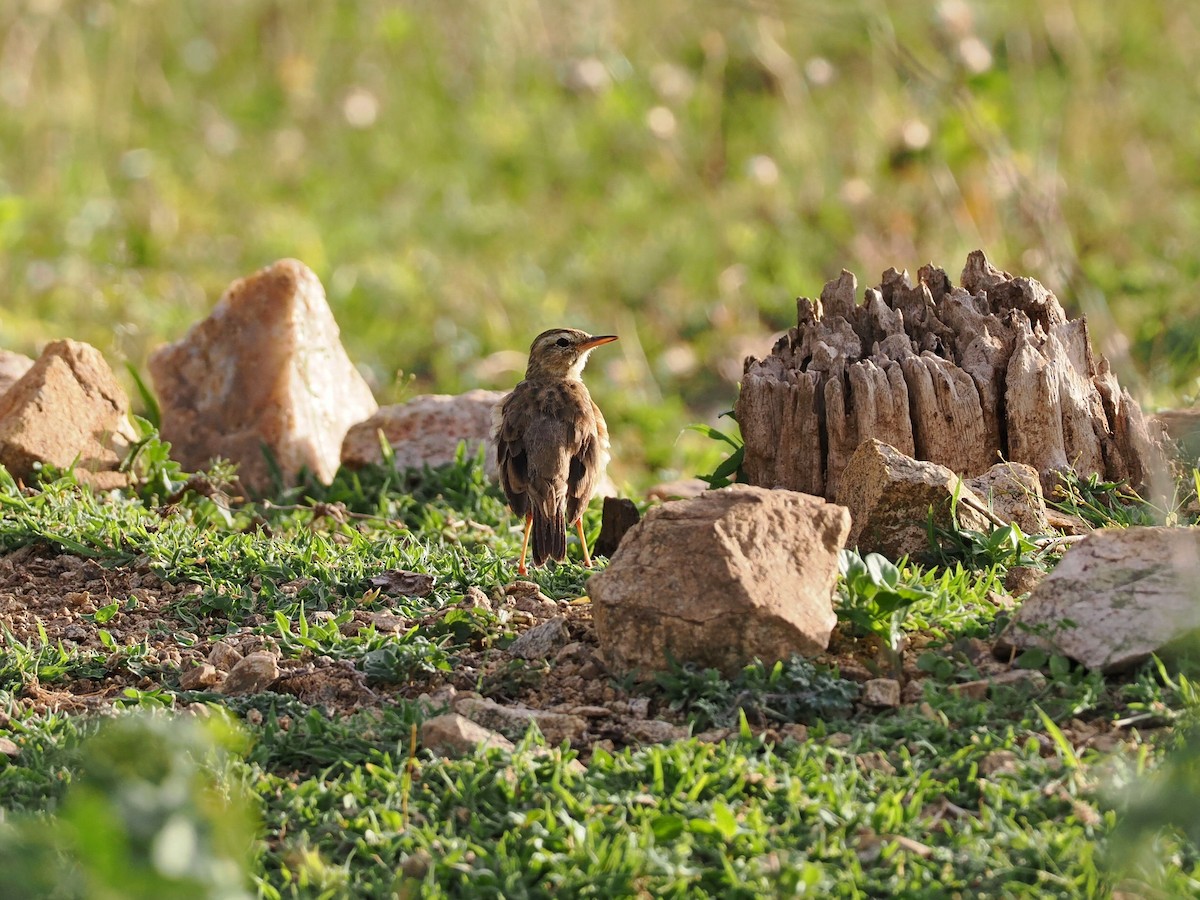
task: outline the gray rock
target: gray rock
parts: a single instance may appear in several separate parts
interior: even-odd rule
[[[557,616],[531,628],[519,636],[508,648],[509,654],[517,658],[529,660],[546,659],[559,647],[565,644],[568,638],[567,621],[565,616]]]
[[[928,552],[927,520],[932,508],[935,525],[948,529],[953,524],[952,501],[957,491],[959,523],[966,528],[985,530],[990,526],[989,520],[974,510],[987,507],[950,468],[931,462],[916,460],[879,440],[868,440],[859,445],[841,474],[837,496],[837,501],[848,509],[853,523],[845,545],[862,553],[877,552],[894,561],[905,555],[918,556]]]
[[[453,757],[463,756],[474,752],[481,747],[485,749],[498,748],[507,751],[514,750],[514,744],[502,735],[490,730],[459,714],[449,713],[425,720],[421,725],[420,736],[422,745],[437,755]]]
[[[222,693],[229,695],[261,693],[266,690],[279,678],[280,672],[276,656],[268,651],[257,651],[247,655],[233,666],[220,689]]]
[[[1003,659],[1015,651],[1034,647],[1067,656],[1090,668],[1116,673],[1137,665],[1164,647],[1200,631],[1200,605],[1197,601],[1197,584],[1200,579],[1200,529],[1160,527],[1097,530],[1073,546],[1055,569],[1034,589],[997,641],[996,654]]]
[[[668,668],[668,657],[732,673],[757,658],[769,663],[797,653],[813,655],[825,649],[836,619],[832,604],[838,551],[850,525],[846,510],[816,497],[788,491],[738,485],[706,493],[694,500],[673,501],[653,509],[627,534],[606,570],[589,580],[596,631],[605,658],[616,671],[648,673]]]

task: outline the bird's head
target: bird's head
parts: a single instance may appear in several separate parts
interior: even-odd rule
[[[547,330],[539,335],[531,345],[526,377],[579,378],[590,353],[595,347],[617,340],[617,335],[593,336],[581,330],[565,328]]]

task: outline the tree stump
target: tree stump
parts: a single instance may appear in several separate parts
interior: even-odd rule
[[[1044,490],[1050,493],[1064,469],[1142,487],[1165,463],[1161,446],[1135,401],[1118,384],[1104,357],[1092,353],[1085,319],[1069,320],[1056,297],[1038,281],[994,269],[981,250],[970,253],[957,287],[941,268],[922,266],[914,286],[907,273],[888,269],[878,287],[867,289],[862,303],[855,303],[856,279],[849,271],[825,285],[819,300],[798,299],[798,321],[764,359],[747,358],[736,414],[745,443],[744,474],[751,484],[792,489],[833,499],[846,462],[862,441],[875,437],[916,458],[943,464],[964,477],[978,476],[999,460],[1026,463],[1037,469]]]

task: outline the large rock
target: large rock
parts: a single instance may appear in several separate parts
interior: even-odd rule
[[[1150,655],[1200,629],[1200,610],[1196,587],[1200,577],[1200,530],[1160,527],[1097,530],[1070,549],[1055,569],[1034,589],[997,641],[996,654],[1005,658],[1013,652],[1034,647],[1069,657],[1090,668],[1111,672],[1125,670],[1145,660]]]
[[[206,467],[217,456],[237,462],[243,482],[252,491],[270,487],[270,473],[263,449],[268,448],[289,481],[305,466],[320,480],[328,483],[339,466],[342,441],[349,427],[375,413],[377,406],[369,388],[348,357],[339,340],[339,331],[317,276],[302,263],[286,259],[230,285],[209,317],[191,328],[182,340],[158,349],[148,360],[162,409],[162,436],[173,444],[174,456],[189,471]]]
[[[130,476],[117,470],[136,437],[128,417],[129,401],[100,352],[86,343],[64,340],[49,343],[39,358],[0,398],[0,461],[16,478],[30,479],[38,462],[66,468],[74,462],[77,479],[101,491],[130,484]]]
[[[737,485],[705,493],[696,499],[670,502],[649,511],[644,520],[628,532],[606,570],[588,581],[597,635],[609,663],[618,670],[656,671],[668,668],[668,657],[732,673],[757,658],[769,663],[796,653],[812,655],[825,649],[836,619],[832,604],[838,553],[850,525],[848,511],[823,499],[789,491]]]
[[[34,361],[25,355],[12,351],[0,349],[0,395],[2,395],[32,367]]]
[[[953,471],[939,464],[913,459],[888,444],[872,439],[862,443],[851,457],[840,478],[837,501],[848,509],[853,522],[846,545],[862,553],[877,552],[894,561],[905,555],[920,556],[929,550],[927,523],[931,509],[935,526],[949,529],[953,525],[952,502],[957,494],[959,524],[966,528],[985,530],[991,523],[976,510],[987,507]]]
[[[347,432],[341,448],[341,460],[348,467],[357,468],[382,462],[383,458],[379,437],[380,430],[394,450],[396,468],[401,469],[439,466],[453,463],[459,442],[466,442],[468,455],[475,455],[482,444],[486,449],[485,465],[488,475],[496,475],[496,451],[490,437],[493,426],[493,408],[506,396],[502,391],[472,390],[460,395],[421,395],[405,403],[382,407],[369,418],[356,424]]]

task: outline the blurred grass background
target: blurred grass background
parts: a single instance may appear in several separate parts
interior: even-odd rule
[[[617,479],[636,484],[704,469],[720,450],[681,426],[731,408],[744,354],[766,352],[773,333],[794,323],[796,295],[814,296],[844,266],[872,285],[884,269],[936,262],[956,277],[969,250],[981,246],[997,266],[1038,278],[1091,321],[1094,340],[1145,404],[1180,403],[1195,392],[1200,275],[1200,5],[1184,0],[1122,4],[1068,0],[989,2],[585,0],[437,0],[289,3],[266,0],[3,0],[0,16],[0,345],[34,355],[48,338],[76,336],[143,370],[147,351],[204,316],[230,281],[286,255],[301,258],[321,276],[351,355],[366,371],[382,403],[421,391],[511,386],[520,377],[529,340],[544,327],[568,324],[622,336],[594,357],[589,380],[611,423]]]

